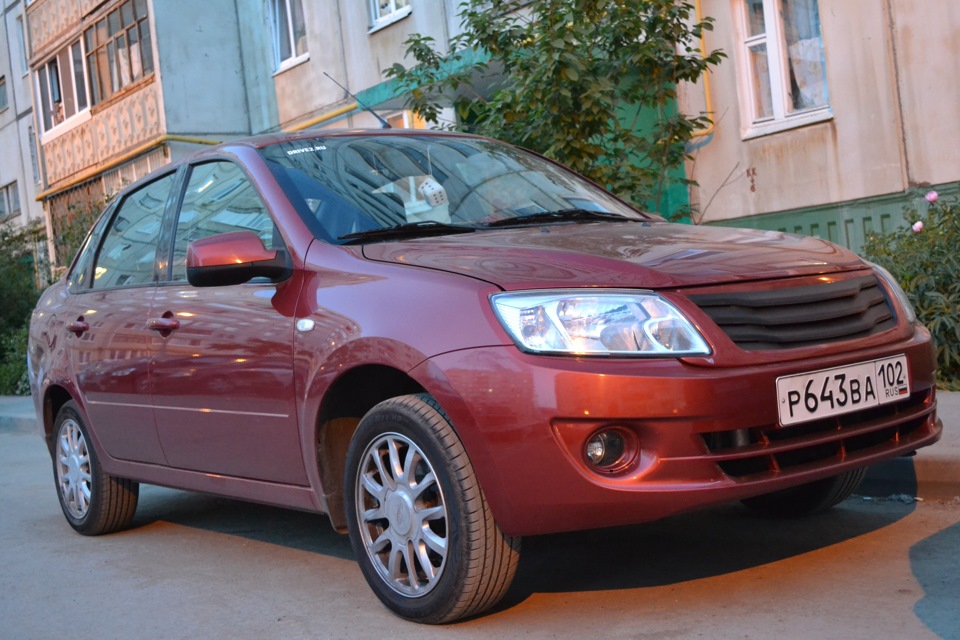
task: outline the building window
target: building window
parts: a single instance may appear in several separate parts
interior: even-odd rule
[[[30,156],[33,173],[34,184],[39,184],[41,180],[37,149],[37,142],[35,132],[33,127],[31,124],[28,128],[28,137]]]
[[[5,110],[8,106],[8,100],[6,79],[5,76],[0,76],[0,111]]]
[[[98,104],[107,100],[122,89],[151,74],[154,70],[152,44],[147,9],[147,0],[128,0],[107,14],[83,33],[86,52],[86,65],[91,82],[92,104]]]
[[[26,42],[24,21],[22,16],[18,16],[16,20],[17,22],[17,29],[18,45],[20,61],[20,67],[21,75],[27,75],[29,71],[28,58],[26,47]]]
[[[427,129],[426,121],[422,117],[411,111],[406,110],[401,112],[396,113],[386,116],[387,123],[393,128]]]
[[[279,70],[298,62],[308,54],[306,38],[306,30],[301,0],[272,0],[276,62]]]
[[[372,24],[371,30],[376,30],[401,19],[411,13],[411,7],[408,0],[370,0]]]
[[[829,117],[829,106],[824,51],[817,0],[741,0],[740,31],[742,38],[738,59],[745,120],[756,134],[807,123]]]
[[[82,46],[79,40],[64,48],[54,57],[42,65],[37,72],[39,96],[42,113],[40,118],[44,131],[48,131],[88,108],[86,75],[84,71]]]
[[[0,189],[0,223],[4,222],[20,215],[21,211],[20,199],[17,182],[15,181]]]

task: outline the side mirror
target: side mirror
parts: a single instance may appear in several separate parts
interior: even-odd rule
[[[289,278],[293,271],[289,255],[283,250],[270,251],[266,249],[259,237],[252,231],[238,231],[211,236],[193,241],[188,245],[187,256],[187,277],[190,284],[199,287],[232,285],[245,283],[256,277],[266,277],[275,283]]]

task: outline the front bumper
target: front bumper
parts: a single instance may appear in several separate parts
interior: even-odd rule
[[[897,343],[835,355],[731,368],[696,366],[676,360],[581,359],[523,354],[513,347],[490,347],[448,353],[429,360],[414,372],[446,410],[465,445],[495,517],[506,535],[527,535],[638,523],[693,509],[780,490],[914,451],[939,439],[942,427],[936,415],[934,354],[926,330],[918,329],[911,338]],[[907,355],[913,392],[906,400],[872,409],[785,428],[778,424],[776,377],[877,359],[899,353]],[[614,425],[633,431],[639,440],[640,452],[631,466],[615,474],[599,474],[589,469],[581,453],[584,442],[599,428]]]

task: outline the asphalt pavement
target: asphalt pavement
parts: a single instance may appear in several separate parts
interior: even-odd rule
[[[915,455],[891,460],[873,466],[857,492],[861,496],[889,498],[960,501],[960,392],[938,391],[938,414],[944,425],[943,435],[940,441],[931,446],[920,449]],[[0,396],[0,431],[36,431],[36,421],[32,399],[27,397]]]

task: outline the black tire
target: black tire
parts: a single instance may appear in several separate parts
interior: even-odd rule
[[[140,484],[131,480],[116,478],[105,473],[102,469],[90,440],[89,432],[74,402],[70,401],[63,406],[56,417],[53,457],[54,476],[61,508],[69,524],[79,533],[92,536],[114,532],[128,527],[136,511]]]
[[[425,394],[396,397],[378,404],[363,417],[353,437],[347,455],[345,478],[345,505],[352,547],[365,579],[379,599],[394,613],[411,621],[433,624],[447,623],[488,609],[502,598],[513,579],[519,558],[521,538],[505,536],[496,524],[466,453],[448,418],[433,398]]]
[[[859,468],[828,478],[777,492],[743,500],[743,504],[759,514],[775,517],[799,517],[825,511],[840,503],[853,493],[866,475],[867,468]]]

